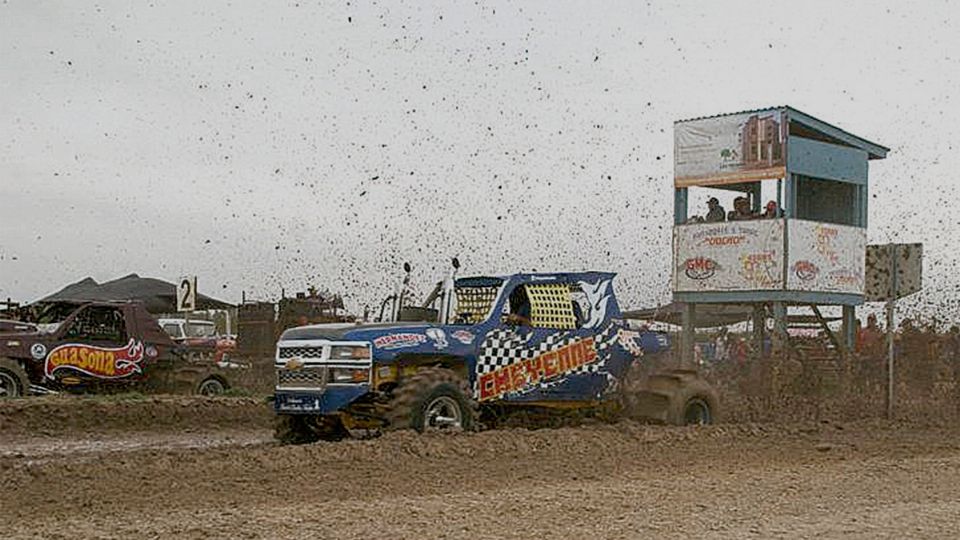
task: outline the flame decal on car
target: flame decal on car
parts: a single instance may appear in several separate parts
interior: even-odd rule
[[[94,377],[108,379],[122,378],[142,372],[141,362],[144,355],[144,344],[131,338],[127,346],[116,348],[110,348],[81,344],[63,344],[50,351],[45,360],[44,373],[50,379],[59,370],[74,370]]]

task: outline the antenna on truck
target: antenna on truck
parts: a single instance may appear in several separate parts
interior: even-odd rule
[[[395,293],[393,301],[392,318],[393,321],[399,321],[404,299],[406,295],[410,280],[410,275],[412,271],[412,267],[409,262],[403,262],[404,277],[397,293]]]

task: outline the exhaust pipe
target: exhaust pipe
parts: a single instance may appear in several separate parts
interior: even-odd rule
[[[401,312],[406,294],[407,294],[412,268],[409,262],[405,262],[403,266],[405,274],[399,289],[394,294],[393,298],[392,321],[394,322],[399,321]]]
[[[441,306],[441,315],[440,319],[443,324],[449,324],[452,309],[455,281],[457,272],[460,267],[460,263],[457,257],[452,258],[452,269],[443,284],[443,298]]]

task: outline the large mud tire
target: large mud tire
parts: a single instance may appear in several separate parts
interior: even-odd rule
[[[715,423],[719,409],[717,394],[711,386],[693,371],[675,370],[652,375],[632,390],[625,402],[624,412],[628,417],[672,425],[707,425]]]
[[[211,376],[206,378],[197,385],[195,392],[198,395],[206,396],[210,397],[219,396],[223,394],[229,389],[229,385],[223,378],[215,376]]]
[[[28,395],[30,386],[28,375],[20,365],[15,361],[4,358],[0,358],[0,399],[23,397]]]
[[[441,368],[424,368],[402,382],[395,390],[386,415],[388,422],[387,430],[413,429],[419,432],[430,431],[446,431],[450,432],[475,430],[477,423],[477,404],[472,398],[468,383],[453,371]]]
[[[301,415],[277,415],[275,422],[274,438],[283,444],[307,444],[322,441],[338,441],[350,436],[339,417],[331,416]]]

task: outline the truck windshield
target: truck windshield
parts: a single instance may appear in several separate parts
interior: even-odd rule
[[[216,326],[212,323],[197,323],[190,321],[187,326],[187,337],[197,337],[199,338],[216,337]]]
[[[61,323],[64,320],[78,308],[78,304],[54,302],[40,305],[39,310],[34,311],[35,315],[32,322],[39,324],[49,325]]]
[[[175,339],[183,338],[184,337],[181,333],[181,325],[174,323],[164,323],[162,329],[169,335]]]

